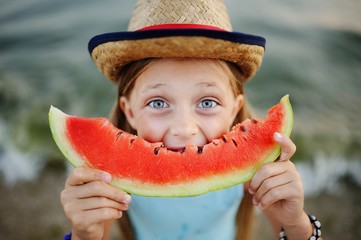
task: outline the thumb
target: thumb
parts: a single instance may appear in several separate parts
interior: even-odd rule
[[[275,132],[274,134],[274,138],[276,142],[278,142],[281,146],[281,154],[278,161],[283,161],[290,160],[290,159],[294,154],[296,150],[296,146],[295,145],[289,137],[278,132]]]

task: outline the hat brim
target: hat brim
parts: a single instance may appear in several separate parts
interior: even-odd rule
[[[237,32],[233,32],[202,29],[162,29],[158,30],[148,30],[129,32],[117,32],[98,35],[89,40],[88,49],[99,70],[108,78],[113,81],[116,81],[120,70],[124,65],[133,61],[149,58],[202,58],[221,59],[227,61],[233,62],[239,66],[246,80],[251,78],[260,67],[264,53],[266,41],[263,37]]]

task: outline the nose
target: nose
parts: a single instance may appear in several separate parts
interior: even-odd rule
[[[180,111],[176,114],[175,115],[171,125],[170,132],[172,135],[180,137],[187,138],[191,137],[197,134],[199,128],[198,127],[197,121],[194,116],[191,110],[184,110]]]

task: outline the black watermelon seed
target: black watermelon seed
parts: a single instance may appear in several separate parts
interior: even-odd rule
[[[227,142],[226,138],[223,136],[222,139],[224,142]]]
[[[233,138],[232,140],[233,144],[237,147],[237,143]]]
[[[240,126],[240,130],[244,132],[246,132],[246,128],[244,126]]]
[[[203,150],[203,147],[198,147],[198,154],[202,154]]]
[[[123,133],[122,131],[119,131],[116,136],[117,141],[119,138]]]
[[[251,121],[255,124],[257,124],[259,122],[255,119],[251,119]]]
[[[130,140],[130,144],[132,144],[135,140],[135,138],[131,139]]]
[[[157,155],[160,149],[160,147],[156,147],[156,149],[155,147],[153,151],[155,155]]]

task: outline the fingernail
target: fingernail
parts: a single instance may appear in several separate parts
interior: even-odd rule
[[[275,131],[274,138],[274,139],[278,141],[282,141],[283,137],[280,133],[276,132]]]
[[[111,175],[108,173],[104,172],[103,174],[102,172],[102,180],[107,183],[109,183],[111,180]]]
[[[254,195],[255,191],[251,188],[248,189],[248,190],[251,195]]]
[[[124,198],[123,199],[124,203],[130,203],[131,201],[131,196],[129,194],[125,194]]]
[[[258,205],[259,204],[255,196],[254,198],[253,196],[252,201],[254,205]]]

